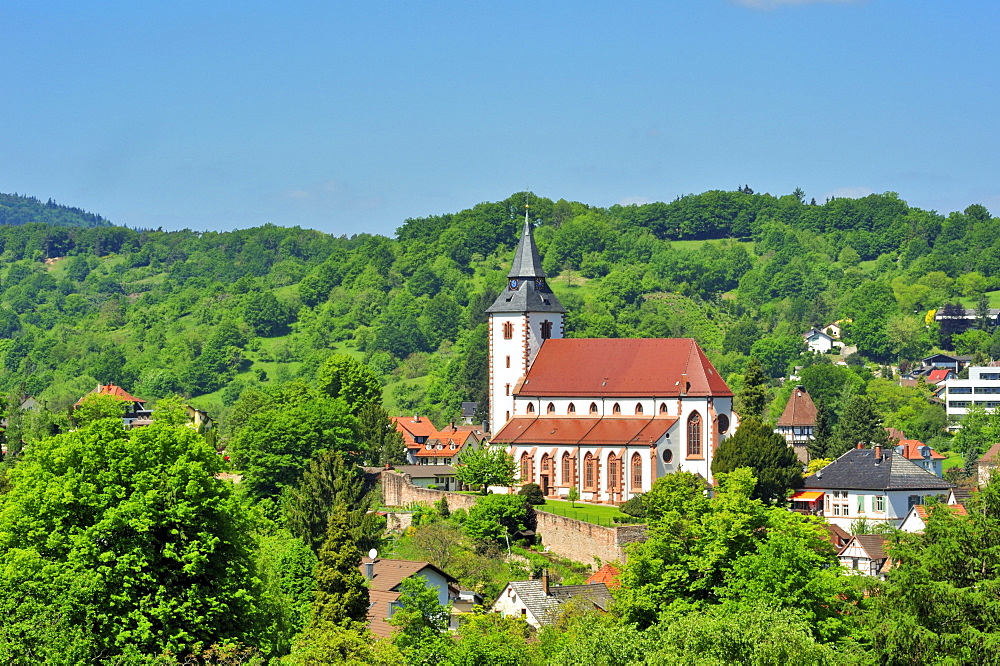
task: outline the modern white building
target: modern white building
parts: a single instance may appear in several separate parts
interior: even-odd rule
[[[693,339],[564,339],[563,332],[565,309],[549,290],[527,218],[505,290],[489,309],[489,352],[492,443],[508,446],[520,470],[520,483],[538,483],[547,496],[566,496],[573,485],[580,489],[581,500],[618,503],[649,490],[656,478],[680,470],[695,472],[711,482],[711,461],[717,447],[738,425],[732,409],[733,394]]]
[[[949,417],[961,417],[968,413],[968,408],[974,404],[989,409],[1000,407],[1000,368],[992,367],[973,366],[968,369],[969,373],[969,379],[950,379],[945,382],[945,392],[946,412]]]

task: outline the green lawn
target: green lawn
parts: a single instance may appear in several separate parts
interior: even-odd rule
[[[615,506],[594,505],[577,502],[575,509],[569,501],[553,500],[547,500],[545,504],[535,508],[539,510],[595,524],[606,526],[614,526],[613,517],[625,515]]]
[[[960,467],[964,465],[964,461],[962,455],[957,452],[947,451],[949,452],[942,452],[946,457],[942,464],[942,469],[947,470],[953,467]]]
[[[1000,290],[996,291],[986,292],[989,300],[989,306],[992,308],[1000,308]],[[957,300],[966,308],[976,308],[978,298],[975,297],[963,297]]]

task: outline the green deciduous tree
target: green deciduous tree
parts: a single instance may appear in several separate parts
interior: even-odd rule
[[[469,486],[480,485],[483,496],[487,493],[489,486],[511,486],[515,481],[515,475],[516,467],[513,458],[504,447],[483,445],[475,448],[470,446],[465,448],[460,455],[457,461],[455,477],[458,481]]]
[[[756,478],[756,485],[750,497],[770,503],[784,503],[789,490],[802,486],[802,467],[793,448],[789,446],[783,437],[772,430],[766,423],[751,417],[743,420],[736,432],[721,443],[714,455],[711,467],[713,474],[728,473],[740,468],[750,468]]]
[[[518,495],[494,494],[477,498],[476,503],[470,508],[464,528],[469,537],[484,544],[509,542],[509,537],[518,531],[525,529],[525,522],[527,515],[527,505],[524,497]]]
[[[325,361],[317,373],[317,387],[331,397],[343,399],[356,415],[365,405],[381,403],[382,389],[377,377],[366,365],[345,354],[335,354]]]
[[[0,659],[6,663],[93,662],[128,652],[151,655],[230,640],[254,641],[261,624],[252,561],[252,524],[227,482],[214,479],[222,464],[217,454],[193,429],[159,423],[127,432],[118,420],[104,419],[34,444],[10,475],[11,489],[0,497],[0,561],[0,611],[5,619],[0,632]]]
[[[403,580],[400,585],[399,608],[388,621],[398,629],[393,642],[402,651],[409,664],[431,664],[441,662],[450,651],[452,640],[442,633],[447,629],[450,610],[450,606],[442,606],[439,602],[437,589],[427,584],[427,579],[422,576],[411,576]]]

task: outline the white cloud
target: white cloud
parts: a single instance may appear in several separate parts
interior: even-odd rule
[[[854,187],[842,187],[826,193],[823,198],[850,198],[855,199],[864,197],[874,193],[873,190],[862,186],[858,186]]]
[[[626,197],[617,202],[618,204],[623,206],[636,205],[641,205],[645,204],[652,203],[652,200],[646,197],[640,196],[634,196],[630,197]]]
[[[731,3],[747,8],[757,10],[768,11],[776,9],[782,6],[795,5],[818,4],[838,4],[859,3],[864,0],[730,0]]]

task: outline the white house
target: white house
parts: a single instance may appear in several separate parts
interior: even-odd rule
[[[561,605],[571,599],[586,599],[595,609],[606,612],[613,602],[613,597],[604,583],[556,586],[549,586],[548,572],[544,569],[540,579],[510,582],[491,607],[491,611],[508,616],[519,616],[524,618],[527,623],[536,629],[553,624],[558,615]]]
[[[839,347],[843,345],[830,335],[816,328],[813,328],[803,334],[803,338],[809,350],[815,353],[827,353],[835,347]]]
[[[944,504],[930,506],[924,505],[917,505],[913,507],[901,523],[899,529],[904,532],[922,532],[925,528],[928,515],[930,510],[937,510],[943,507],[959,515],[968,515],[964,505],[958,503]]]
[[[839,552],[838,557],[847,574],[866,575],[885,578],[883,567],[886,563],[888,558],[884,548],[887,539],[879,535],[871,534],[853,536]]]
[[[519,467],[521,483],[538,483],[547,496],[567,496],[570,487],[577,486],[583,500],[619,503],[648,490],[657,477],[679,470],[695,472],[711,482],[711,459],[716,448],[737,426],[732,392],[693,339],[563,339],[564,309],[548,287],[527,218],[507,287],[488,310],[489,320],[490,413],[494,426],[492,443],[508,446]]]
[[[946,481],[891,450],[877,447],[869,449],[852,449],[804,480],[803,490],[824,491],[822,515],[831,523],[849,531],[856,520],[863,519],[870,523],[886,522],[898,527],[912,507],[924,503],[925,498],[936,497],[947,498],[952,486]]]
[[[946,411],[948,416],[963,416],[968,413],[968,408],[974,404],[979,405],[987,409],[994,409],[1000,406],[1000,368],[992,367],[973,366],[969,368],[969,379],[952,379],[945,381],[945,393]]]

